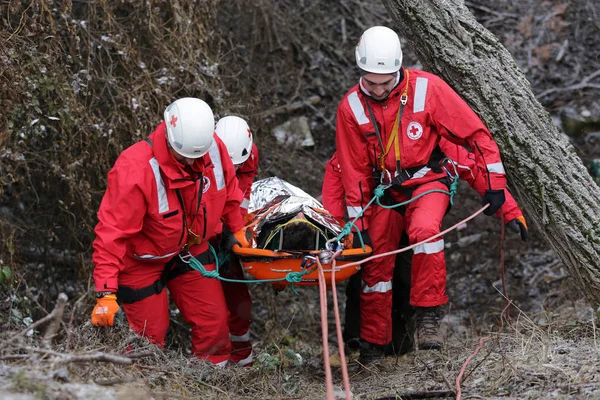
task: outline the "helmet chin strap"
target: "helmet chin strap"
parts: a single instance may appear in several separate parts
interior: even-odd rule
[[[363,84],[363,80],[362,75],[359,81],[359,87],[362,93],[371,100],[379,103],[384,102],[388,100],[388,96],[387,96],[383,99],[377,99],[373,98],[370,92],[365,88]],[[394,84],[394,85],[390,91],[390,93],[395,89],[402,80],[404,76],[404,72],[402,68],[400,68],[400,70],[396,72],[396,80]]]

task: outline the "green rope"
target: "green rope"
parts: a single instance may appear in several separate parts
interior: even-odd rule
[[[233,279],[222,277],[219,273],[219,268],[221,264],[229,258],[229,254],[227,254],[223,257],[219,257],[212,245],[209,244],[209,248],[213,255],[216,261],[215,260],[216,267],[214,271],[207,271],[204,265],[199,260],[194,257],[190,257],[189,264],[191,268],[199,272],[203,277],[212,278],[227,282],[236,283],[270,283],[286,281],[290,283],[291,290],[297,295],[299,295],[294,286],[294,283],[302,282],[303,276],[311,272],[312,271],[306,270],[299,272],[288,272],[285,277],[281,278],[258,280],[253,280]]]
[[[380,185],[375,188],[373,197],[365,207],[360,210],[356,217],[347,223],[346,223],[341,232],[334,240],[338,242],[342,240],[345,237],[349,235],[353,228],[356,228],[356,231],[359,237],[362,249],[365,250],[364,242],[361,234],[355,223],[375,201],[380,207],[387,209],[391,209],[406,205],[428,194],[437,192],[447,194],[450,196],[450,204],[453,205],[453,199],[459,187],[459,179],[458,175],[455,175],[448,191],[437,189],[429,190],[415,197],[403,202],[392,205],[383,205],[380,200],[384,195],[386,189],[390,187],[389,185]]]
[[[431,193],[439,193],[448,194],[450,197],[450,204],[453,205],[453,199],[458,189],[459,183],[458,177],[455,177],[448,191],[436,189],[429,190],[414,197],[404,202],[399,203],[392,205],[384,205],[380,203],[379,199],[377,199],[377,204],[383,208],[387,209],[391,209],[406,205],[419,198]]]

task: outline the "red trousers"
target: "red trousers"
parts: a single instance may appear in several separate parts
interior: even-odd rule
[[[228,316],[227,307],[221,284],[217,279],[203,277],[198,271],[189,271],[168,282],[167,286],[172,298],[184,319],[191,326],[192,340],[192,353],[201,359],[208,360],[214,364],[222,366],[226,365],[230,357],[231,347],[229,339]],[[161,347],[165,345],[165,338],[169,323],[168,291],[164,290],[160,294],[154,295],[137,302],[123,305],[129,324],[134,331],[147,338],[153,343]],[[135,288],[140,288],[151,284],[159,278],[165,266],[157,263],[144,263],[124,270],[119,276],[119,284]],[[209,271],[216,269],[215,264],[209,264],[204,267]]]
[[[442,193],[434,192],[419,198],[407,205],[404,218],[396,211],[375,206],[370,218],[368,231],[372,242],[375,254],[379,254],[397,249],[403,229],[407,232],[410,244],[417,243],[440,232],[442,221],[449,203],[449,195]],[[361,315],[360,334],[362,339],[372,343],[384,345],[392,341],[392,283],[395,261],[395,255],[375,259],[362,266],[362,287],[360,299],[360,311]],[[445,294],[446,278],[446,268],[443,250],[444,246],[443,238],[438,238],[413,249],[411,275],[410,304],[417,307],[429,307],[444,304],[448,300]],[[413,193],[412,198],[429,190],[448,190],[447,186],[441,182],[429,182],[418,187]],[[397,201],[406,201],[407,197],[399,196]]]
[[[221,281],[229,313],[228,325],[229,327],[229,336],[231,344],[231,356],[230,361],[236,363],[240,366],[250,366],[253,362],[252,345],[250,340],[251,310],[252,304],[250,295],[246,284],[242,283]],[[243,280],[244,276],[241,266],[236,260],[232,261],[229,270],[225,277],[230,279]]]

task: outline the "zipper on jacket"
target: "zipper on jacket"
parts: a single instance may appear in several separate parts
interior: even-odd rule
[[[202,239],[204,240],[206,236],[207,224],[207,217],[206,206],[204,205],[202,206],[203,212],[203,216],[204,218],[203,223],[204,225]]]
[[[182,209],[182,231],[178,246],[181,246],[185,233],[187,229],[187,219],[184,205],[183,200],[181,193],[179,189],[175,189],[176,193]]]

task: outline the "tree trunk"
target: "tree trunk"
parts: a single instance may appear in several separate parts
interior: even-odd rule
[[[600,188],[596,185],[573,148],[554,126],[548,113],[534,97],[528,81],[507,50],[494,35],[477,22],[461,0],[382,0],[396,24],[391,27],[408,40],[425,69],[440,76],[460,94],[480,117],[491,131],[500,149],[511,187],[524,207],[528,218],[535,221],[544,236],[575,278],[594,308],[600,307]]]

